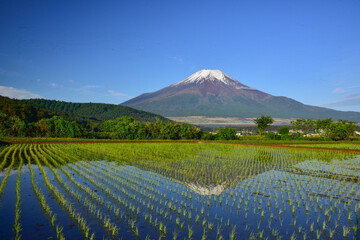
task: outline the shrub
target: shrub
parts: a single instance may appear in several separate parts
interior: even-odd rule
[[[202,140],[215,140],[215,135],[211,133],[204,133],[201,137]]]
[[[232,140],[236,139],[236,130],[232,128],[220,128],[217,133],[216,135],[216,139],[225,140]]]
[[[354,133],[354,132],[356,128],[356,125],[352,122],[340,120],[337,122],[332,122],[329,126],[329,131],[330,133],[328,135],[330,139],[335,140],[344,140],[348,139],[355,134]]]
[[[279,133],[280,134],[282,135],[289,134],[289,132],[290,128],[285,126],[282,126],[281,128],[280,126]]]
[[[266,137],[272,140],[281,140],[281,136],[280,135],[273,132],[268,132],[270,133],[267,133]]]

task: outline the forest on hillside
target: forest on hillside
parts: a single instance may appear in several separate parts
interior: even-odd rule
[[[127,107],[108,104],[82,103],[71,103],[40,99],[36,99],[37,104],[28,104],[33,102],[29,100],[17,100],[0,96],[0,136],[27,137],[45,137],[80,138],[121,139],[198,139],[201,135],[201,130],[192,125],[181,123],[176,123],[158,115],[141,111]],[[103,121],[111,116],[115,118]],[[97,117],[91,117],[93,113]]]
[[[152,113],[139,110],[129,107],[118,105],[113,104],[95,103],[76,103],[61,101],[42,99],[29,99],[25,100],[21,100],[22,103],[28,104],[38,108],[45,109],[58,113],[63,113],[90,118],[93,120],[97,120],[101,121],[112,120],[118,118],[118,117],[129,116],[133,118],[137,121],[144,122],[156,122],[157,120],[166,121],[170,121],[170,120],[162,116]]]

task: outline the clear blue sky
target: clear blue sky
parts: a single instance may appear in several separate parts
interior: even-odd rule
[[[181,80],[201,69],[219,69],[243,83],[276,96],[286,96],[307,104],[328,107],[336,109],[360,111],[360,0],[311,0],[291,1],[287,0],[219,1],[59,1],[52,0],[33,1],[2,0],[0,6],[0,94],[18,98],[43,96],[43,98],[77,102],[100,102],[117,104],[146,92],[155,91]]]

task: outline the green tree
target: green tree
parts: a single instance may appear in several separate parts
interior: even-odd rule
[[[290,121],[291,124],[293,124],[293,129],[303,132],[301,133],[305,135],[307,134],[311,131],[315,129],[315,124],[314,120],[310,119],[298,119]]]
[[[12,131],[14,132],[14,136],[25,137],[26,137],[26,131],[27,125],[25,121],[21,120],[17,120],[17,122],[16,120],[12,127]]]
[[[21,120],[17,117],[11,117],[4,113],[0,110],[0,136],[8,136],[12,135],[13,126],[15,122]]]
[[[142,123],[138,121],[134,121],[134,119],[130,117],[125,116],[113,120],[109,120],[102,123],[99,127],[100,130],[107,133],[111,137],[123,139],[174,139],[172,140],[181,139],[193,139],[200,138],[201,134],[200,130],[194,126],[186,124],[181,124],[173,122],[168,122],[166,123],[160,120],[156,121],[156,123],[152,123],[148,122]]]
[[[262,135],[263,131],[270,125],[273,123],[273,118],[270,116],[264,116],[262,114],[260,118],[258,118],[254,119],[254,123],[257,125],[258,129],[260,135]]]
[[[232,128],[220,128],[217,133],[216,136],[217,139],[224,140],[232,140],[236,139],[236,130]]]
[[[279,134],[285,135],[289,134],[289,127],[285,126],[281,126],[283,127],[280,127],[279,132]]]
[[[327,135],[333,140],[346,140],[353,136],[356,129],[356,126],[354,122],[352,122],[345,120],[340,120],[336,122],[332,122],[329,126],[328,130],[329,132]]]
[[[316,132],[321,133],[319,134],[324,134],[326,137],[329,133],[329,128],[332,122],[332,118],[327,118],[325,119],[318,119],[315,123],[315,128]]]
[[[197,139],[201,137],[201,133],[200,129],[192,125],[186,124],[181,124],[180,134],[180,138],[183,139]]]
[[[54,116],[54,117],[47,119],[41,119],[33,126],[37,128],[37,131],[40,136],[51,137],[69,137],[73,138],[78,137],[82,137],[86,135],[86,132],[84,128],[75,122],[70,122],[58,116]]]

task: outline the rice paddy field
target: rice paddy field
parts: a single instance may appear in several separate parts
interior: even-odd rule
[[[27,143],[7,145],[0,148],[0,239],[225,239],[360,239],[359,229],[360,207],[360,152],[351,145],[341,146],[350,150],[328,147],[330,150],[302,149],[276,148],[261,146],[246,146],[191,143],[170,143]]]
[[[308,147],[315,148],[328,148],[345,149],[351,149],[360,150],[360,144],[352,144],[346,143],[330,144],[326,143],[328,144],[291,144],[287,146],[305,147],[310,148]]]

